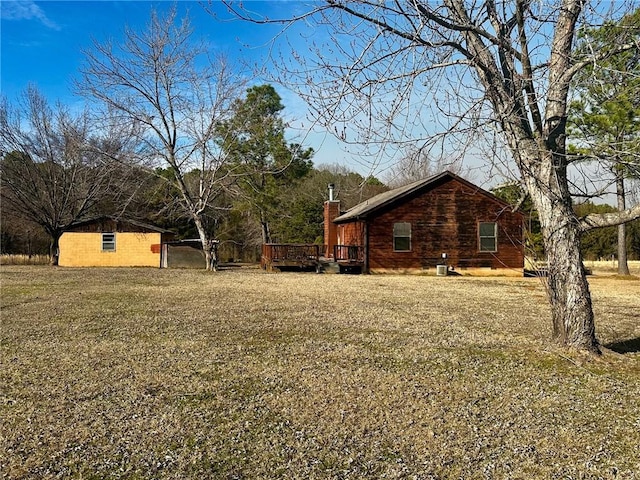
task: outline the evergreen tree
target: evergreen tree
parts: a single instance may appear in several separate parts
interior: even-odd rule
[[[275,219],[283,215],[282,203],[297,181],[302,178],[311,170],[313,150],[297,144],[287,144],[285,137],[285,124],[281,116],[284,106],[279,95],[271,85],[260,85],[248,89],[246,97],[235,101],[233,107],[233,117],[218,124],[217,130],[222,148],[232,161],[241,201],[235,205],[249,213],[260,228],[262,244],[272,242],[271,226]]]
[[[618,210],[626,210],[626,191],[625,178],[640,177],[640,69],[640,62],[636,51],[630,50],[621,54],[609,57],[599,63],[588,64],[575,78],[574,94],[576,98],[569,109],[570,121],[568,132],[571,137],[571,152],[584,156],[586,161],[595,160],[608,166],[614,176],[611,182],[615,183]],[[598,28],[588,30],[582,35],[578,51],[586,56],[595,49],[604,52],[617,48],[621,44],[640,41],[640,8],[617,23],[610,22]],[[628,275],[627,252],[627,227],[624,223],[617,226],[618,236],[618,274]],[[603,236],[599,233],[593,236]]]

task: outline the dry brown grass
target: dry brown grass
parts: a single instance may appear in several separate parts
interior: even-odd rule
[[[0,254],[0,265],[48,265],[50,260],[48,255],[42,255],[38,254],[34,255],[10,254]]]
[[[592,270],[595,275],[613,275],[617,274],[618,262],[614,260],[610,261],[584,261],[586,267]],[[630,275],[640,277],[640,261],[637,260],[633,261],[628,261],[629,271]]]
[[[8,266],[0,268],[2,283],[2,436],[0,468],[4,478],[247,478],[423,478],[638,478],[640,470],[640,325],[638,318],[639,281],[592,277],[592,287],[600,340],[614,350],[597,359],[549,346],[549,314],[541,282],[536,279],[318,275],[307,273],[265,274],[255,270],[225,271],[214,274],[189,270],[122,269],[74,269]]]

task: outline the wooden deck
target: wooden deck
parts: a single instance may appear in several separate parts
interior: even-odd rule
[[[317,271],[319,267],[320,249],[320,245],[310,244],[263,244],[262,248],[261,263],[261,268],[268,271],[279,270],[284,268],[313,269]]]
[[[262,244],[261,268],[268,271],[277,271],[287,269],[312,270],[319,272],[324,271],[320,255],[324,251],[320,245],[310,244]],[[354,245],[335,245],[333,249],[333,259],[324,259],[325,264],[332,261],[337,266],[340,273],[362,273],[365,262],[364,246]]]
[[[340,273],[362,273],[365,266],[365,251],[363,246],[359,245],[334,245],[334,260],[339,266]]]

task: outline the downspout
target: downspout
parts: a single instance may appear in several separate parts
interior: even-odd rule
[[[167,268],[167,253],[168,247],[166,243],[167,238],[163,238],[163,234],[161,232],[160,237],[160,263],[159,267],[160,269],[165,268]]]

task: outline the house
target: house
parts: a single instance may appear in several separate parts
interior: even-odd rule
[[[373,273],[392,272],[415,273],[425,272],[438,273],[524,275],[524,215],[513,211],[509,205],[490,193],[451,172],[445,172],[375,196],[345,212],[340,212],[340,202],[330,196],[324,207],[325,241],[325,258],[330,258],[340,265],[341,271],[352,270]]]
[[[135,221],[106,216],[72,224],[60,238],[59,246],[60,250],[59,265],[71,267],[104,266],[146,266],[157,267],[166,266],[167,258],[167,242],[174,240],[174,234],[168,230]]]

